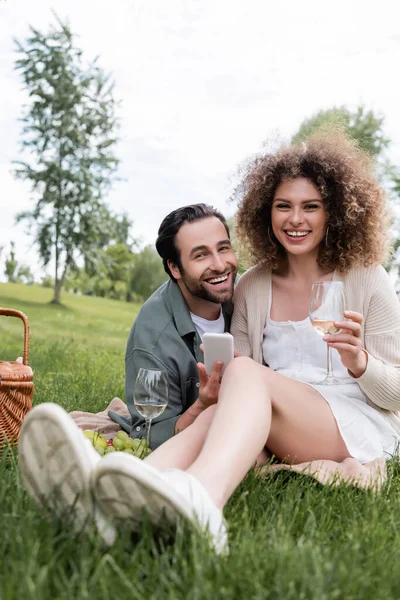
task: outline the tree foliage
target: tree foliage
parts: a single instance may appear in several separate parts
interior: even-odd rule
[[[163,267],[162,260],[153,246],[148,245],[139,252],[134,255],[133,266],[130,273],[129,288],[130,296],[137,299],[145,300],[163,283],[169,279]]]
[[[144,301],[163,283],[169,279],[163,268],[162,261],[153,246],[146,246],[142,250],[134,252],[125,244],[117,243],[97,252],[96,262],[92,265],[93,269],[89,271],[85,268],[78,268],[66,279],[66,290],[82,293],[86,295],[93,295],[128,301]]]
[[[230,217],[226,219],[230,232],[232,247],[234,251],[238,261],[238,272],[241,276],[251,265],[251,261],[244,248],[239,242],[236,234],[235,227],[235,217]]]
[[[292,138],[293,143],[304,141],[312,134],[318,130],[343,129],[349,136],[357,141],[362,148],[366,150],[377,159],[381,159],[390,142],[390,138],[386,136],[383,130],[384,121],[384,117],[380,115],[376,115],[373,111],[367,109],[363,106],[359,106],[355,111],[351,111],[344,106],[342,106],[320,111],[311,117],[304,120],[301,124],[298,131]]]
[[[11,240],[9,254],[5,260],[5,268],[4,273],[9,283],[21,283],[30,284],[34,283],[34,278],[32,273],[30,267],[24,264],[19,263],[16,257],[15,247],[15,243]]]
[[[29,104],[23,117],[22,149],[29,154],[29,160],[17,161],[16,177],[31,181],[35,205],[33,210],[19,215],[19,219],[27,220],[33,230],[41,259],[46,266],[52,258],[55,264],[54,291],[54,302],[60,302],[60,293],[67,271],[75,265],[78,256],[90,257],[94,249],[101,247],[101,238],[110,239],[110,230],[117,226],[103,200],[113,183],[118,161],[114,153],[117,125],[116,108],[110,76],[104,73],[95,60],[87,64],[83,63],[82,52],[75,44],[74,37],[68,25],[57,20],[57,26],[52,26],[46,34],[31,27],[31,34],[23,43],[16,41],[19,56],[15,66],[20,73],[29,97]]]

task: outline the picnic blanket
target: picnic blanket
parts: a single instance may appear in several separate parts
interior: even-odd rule
[[[84,430],[94,430],[104,434],[107,440],[113,439],[118,431],[121,430],[120,425],[111,420],[107,413],[111,410],[117,412],[123,416],[130,417],[129,411],[126,404],[119,398],[115,397],[103,411],[97,413],[93,413],[81,411],[74,411],[70,413],[70,415],[78,426],[79,427]]]
[[[349,458],[340,463],[328,460],[316,460],[304,463],[291,465],[287,464],[267,464],[259,468],[257,473],[261,476],[280,470],[291,470],[301,474],[311,476],[322,484],[330,484],[337,485],[344,482],[365,489],[371,489],[378,492],[386,481],[387,475],[386,462],[384,458],[379,458],[363,464],[352,458]],[[104,410],[95,414],[81,411],[75,411],[70,414],[80,428],[95,430],[104,434],[107,440],[112,439],[121,428],[120,426],[109,418],[108,413],[111,409],[124,416],[129,417],[129,412],[125,403],[116,396]]]

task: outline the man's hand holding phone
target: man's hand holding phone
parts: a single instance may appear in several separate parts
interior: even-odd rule
[[[175,426],[175,433],[181,431],[193,423],[196,418],[207,408],[217,403],[223,371],[229,362],[235,357],[239,356],[233,345],[233,337],[229,334],[204,334],[203,339],[203,343],[200,347],[204,354],[204,363],[197,363],[199,374],[199,395],[195,403],[186,410],[178,419]]]
[[[199,394],[199,401],[201,406],[207,407],[213,404],[217,403],[221,380],[226,367],[233,358],[235,354],[232,335],[228,334],[216,334],[206,333],[203,337],[203,344],[201,345],[204,355],[204,364],[198,363],[200,385]]]
[[[199,385],[200,383],[198,401],[201,409],[203,410],[214,404],[216,404],[218,400],[223,362],[218,360],[214,365],[210,374],[210,375],[207,374],[205,365],[202,363],[198,363],[197,365],[199,373]]]

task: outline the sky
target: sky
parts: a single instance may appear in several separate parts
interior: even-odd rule
[[[28,99],[13,65],[17,57],[12,39],[23,40],[29,35],[29,24],[45,32],[55,21],[52,10],[63,20],[67,20],[87,60],[100,56],[99,63],[115,79],[115,96],[122,102],[119,111],[121,127],[117,153],[121,161],[118,174],[121,178],[106,199],[113,212],[127,212],[134,223],[132,233],[143,243],[154,243],[161,220],[173,209],[194,202],[210,203],[230,216],[236,208],[229,200],[239,164],[261,149],[269,137],[290,138],[302,121],[322,109],[343,105],[353,109],[362,104],[385,117],[385,133],[392,140],[390,159],[400,164],[400,86],[398,80],[400,60],[400,2],[396,0],[338,0],[327,2],[315,0],[116,0],[112,2],[88,0],[0,0],[0,212],[0,245],[8,250],[10,239],[15,241],[18,260],[31,266],[38,277],[44,272],[25,226],[15,224],[15,215],[34,206],[28,183],[14,180],[12,161],[21,158],[20,143],[22,106]]]

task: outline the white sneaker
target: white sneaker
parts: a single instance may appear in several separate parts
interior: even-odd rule
[[[191,520],[197,522],[200,529],[204,532],[208,532],[211,538],[212,544],[217,554],[228,554],[228,538],[226,526],[222,511],[215,505],[207,491],[198,479],[185,471],[177,469],[169,469],[161,473],[162,477],[167,484],[176,490],[187,503],[191,511]]]
[[[120,453],[113,453],[103,458],[94,469],[92,486],[96,491],[96,499],[107,517],[117,521],[130,522],[133,529],[138,530],[145,511],[153,525],[160,529],[170,529],[182,517],[205,533],[209,532],[214,549],[218,553],[227,552],[227,534],[222,513],[215,505],[200,482],[186,472],[175,469],[160,472],[141,460],[131,455]]]
[[[101,537],[106,545],[111,546],[116,538],[115,528],[109,524],[93,500],[91,489],[91,474],[101,458],[92,445],[65,410],[55,403],[43,403],[32,409],[23,421],[19,442],[19,462],[25,488],[31,497],[40,505],[58,515],[73,515],[75,525],[79,530],[93,519]]]

